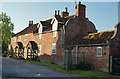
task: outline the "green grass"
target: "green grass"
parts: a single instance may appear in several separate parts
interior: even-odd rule
[[[95,76],[95,79],[108,79],[109,78],[110,79],[120,79],[120,76],[114,76],[106,72],[97,71],[83,70],[71,70],[63,69],[63,66],[49,63],[36,61],[29,60],[25,60],[25,62],[26,62],[38,65],[44,66],[57,71],[62,73],[75,75],[79,76],[88,77],[93,77],[94,78]],[[97,77],[98,78],[96,78],[96,77]],[[106,77],[107,77],[107,78],[106,78]]]

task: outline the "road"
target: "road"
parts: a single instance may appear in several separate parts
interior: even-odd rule
[[[70,77],[68,78],[72,77],[76,77],[71,75],[70,75],[57,72],[51,69],[47,68],[46,67],[37,65],[24,62],[24,60],[11,59],[7,58],[2,58],[2,77],[5,78],[32,78],[47,77]],[[79,79],[85,79],[87,78],[82,78],[82,77]]]

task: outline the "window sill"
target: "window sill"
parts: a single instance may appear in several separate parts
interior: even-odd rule
[[[53,38],[56,38],[56,36],[53,36]]]
[[[102,56],[97,56],[97,58],[100,58],[104,56]]]
[[[56,54],[57,53],[52,53],[51,56],[55,56]]]

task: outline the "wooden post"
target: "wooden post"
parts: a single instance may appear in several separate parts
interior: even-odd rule
[[[72,50],[71,52],[72,48],[71,46],[65,46],[64,49],[64,68],[69,69],[73,68],[72,67]]]
[[[76,45],[76,64],[78,64],[78,45]]]
[[[109,70],[111,74],[112,72],[112,66],[113,60],[112,62],[113,59],[112,58],[114,57],[110,56],[110,70]]]

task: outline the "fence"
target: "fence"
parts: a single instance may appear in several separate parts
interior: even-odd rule
[[[112,60],[112,74],[115,75],[120,75],[120,58],[117,58],[113,57]]]

